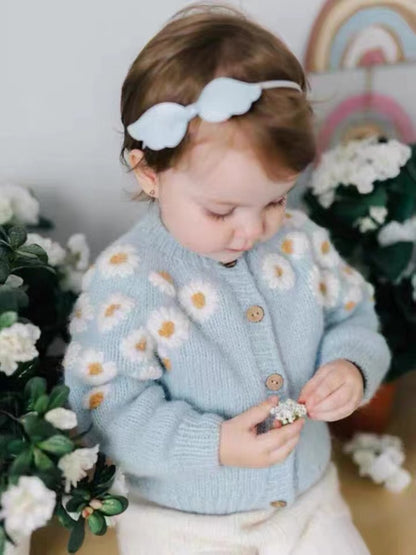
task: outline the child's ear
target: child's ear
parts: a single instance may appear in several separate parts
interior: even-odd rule
[[[136,167],[136,166],[143,158],[143,152],[138,149],[134,149],[129,152],[128,157],[130,166],[133,168],[134,173],[139,185],[143,190],[147,194],[151,197],[156,198],[159,196],[158,183],[158,177],[156,172],[146,164],[145,160]]]

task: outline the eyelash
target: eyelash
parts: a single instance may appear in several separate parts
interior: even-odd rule
[[[231,216],[234,210],[234,208],[232,211],[226,214],[217,214],[210,211],[208,211],[208,215],[212,218],[216,220],[222,220],[224,221],[227,217]],[[278,201],[270,203],[267,207],[268,208],[277,208],[285,205],[287,200],[287,195],[285,195]]]

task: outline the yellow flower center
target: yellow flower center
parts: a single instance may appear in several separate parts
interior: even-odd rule
[[[275,266],[275,275],[280,278],[283,274],[283,269],[279,266]]]
[[[99,363],[95,362],[88,365],[88,373],[91,375],[97,375],[102,373],[103,371],[102,365]]]
[[[353,309],[356,305],[357,304],[353,301],[350,301],[348,302],[344,305],[345,309],[349,311]]]
[[[96,392],[89,397],[89,407],[90,409],[94,409],[98,407],[102,402],[104,398],[104,394],[101,392]]]
[[[135,345],[136,350],[142,351],[142,352],[146,350],[147,343],[145,339],[144,339],[140,341]]]
[[[128,258],[127,254],[123,252],[119,252],[111,256],[110,260],[110,264],[115,264],[113,265],[121,264],[126,262]]]
[[[192,295],[191,299],[192,303],[196,308],[201,309],[206,305],[206,300],[205,295],[201,292],[199,292]]]
[[[286,254],[293,254],[293,241],[289,239],[285,239],[282,244],[282,251]]]
[[[319,286],[320,292],[324,295],[328,294],[327,293],[327,287],[325,283],[321,282],[320,282]]]
[[[119,304],[111,304],[105,311],[105,317],[110,317],[114,315],[114,313],[122,306]]]
[[[172,336],[175,330],[175,324],[171,321],[164,321],[162,325],[158,331],[159,335],[163,337],[167,337],[168,338]]]
[[[321,246],[321,250],[323,254],[328,254],[330,250],[330,244],[327,240],[323,242]]]
[[[165,271],[161,271],[159,272],[158,272],[161,277],[171,284],[173,284],[173,279],[171,275],[167,272]]]
[[[171,370],[172,367],[171,362],[169,358],[163,358],[162,361],[163,364],[167,370]]]

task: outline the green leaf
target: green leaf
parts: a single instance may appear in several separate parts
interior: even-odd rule
[[[50,393],[49,398],[48,410],[51,410],[55,408],[62,407],[66,402],[68,398],[69,394],[69,387],[65,385],[60,385],[53,388],[52,392]]]
[[[21,475],[26,473],[29,471],[32,459],[32,450],[29,448],[18,455],[11,465],[9,471],[10,474]]]
[[[52,460],[39,449],[36,446],[34,449],[34,461],[37,468],[42,471],[47,471],[55,467],[55,465]]]
[[[76,523],[73,528],[69,539],[67,548],[69,553],[76,553],[82,545],[84,540],[85,534],[85,519],[81,516]]]
[[[69,512],[80,512],[87,506],[88,502],[88,501],[77,495],[70,498],[66,504],[66,510]]]
[[[23,256],[35,257],[45,264],[49,263],[48,262],[48,255],[42,247],[37,244],[32,244],[23,246],[18,250],[18,254],[23,254]]]
[[[25,243],[25,242],[27,238],[27,234],[25,228],[22,226],[14,226],[8,231],[10,245],[11,245],[13,249],[17,249],[18,248]]]
[[[10,327],[15,323],[17,322],[18,316],[16,312],[12,311],[8,311],[3,313],[0,315],[0,330],[4,328]]]
[[[102,500],[102,507],[98,510],[107,516],[111,516],[119,514],[126,510],[128,506],[128,501],[125,497],[117,496],[113,496]]]
[[[47,452],[57,455],[63,455],[72,451],[74,447],[74,443],[67,437],[61,434],[57,434],[45,440],[38,444],[39,448]]]
[[[41,418],[37,415],[33,414],[26,414],[21,420],[21,421],[26,432],[31,438],[33,442],[38,442],[48,437],[56,434],[56,429],[48,422]]]
[[[28,446],[27,442],[21,439],[14,439],[10,441],[9,440],[7,447],[8,452],[13,455],[18,455],[24,451]]]
[[[33,408],[38,413],[43,415],[46,411],[48,407],[49,400],[49,396],[45,394],[42,394],[36,401]]]
[[[35,403],[37,399],[46,393],[47,387],[47,383],[45,378],[39,377],[34,377],[27,382],[24,389],[24,395],[34,403]]]
[[[19,312],[19,309],[23,309],[27,307],[29,303],[29,299],[26,293],[20,288],[14,288],[7,286],[3,285],[0,289],[0,313],[4,312],[9,311]]]
[[[75,525],[77,521],[70,517],[70,516],[64,508],[61,502],[57,502],[54,513],[57,517],[62,526],[66,527],[64,528],[72,529]]]
[[[10,273],[10,266],[7,260],[2,259],[1,261],[0,259],[0,284],[4,284],[6,281]]]
[[[413,242],[399,242],[392,245],[375,249],[369,252],[368,255],[374,265],[378,270],[378,272],[385,276],[388,279],[392,281],[396,280],[405,269],[410,261],[413,249]]]
[[[4,555],[5,553],[5,549],[6,541],[4,528],[1,525],[0,527],[0,555]]]
[[[104,535],[107,529],[107,525],[104,517],[99,511],[95,511],[87,517],[88,524],[90,529],[93,534],[98,535]]]

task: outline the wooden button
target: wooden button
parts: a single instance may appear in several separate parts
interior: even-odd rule
[[[279,374],[273,374],[269,376],[268,377],[265,383],[267,388],[270,390],[275,391],[280,390],[282,386],[284,381],[283,377]]]
[[[271,504],[273,507],[282,508],[286,506],[287,504],[287,502],[283,500],[279,500],[271,502]]]
[[[254,305],[247,309],[246,314],[248,320],[255,323],[259,322],[263,319],[264,315],[264,311],[263,308],[257,305]]]

